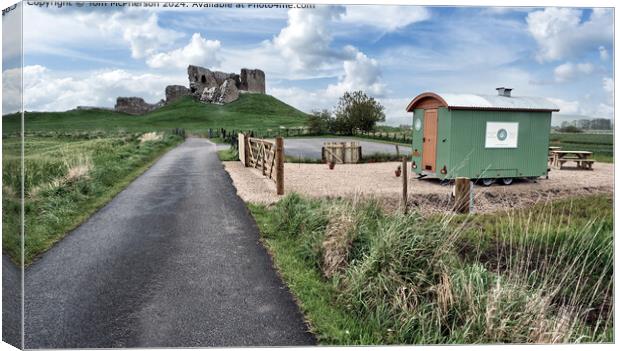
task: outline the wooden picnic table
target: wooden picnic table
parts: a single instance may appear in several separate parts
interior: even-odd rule
[[[553,166],[557,167],[561,169],[565,162],[573,161],[577,163],[578,168],[588,169],[592,169],[592,164],[596,161],[591,158],[592,152],[588,151],[557,150],[552,150],[551,152],[553,156]]]

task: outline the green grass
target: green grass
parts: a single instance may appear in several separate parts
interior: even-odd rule
[[[593,152],[592,158],[593,158],[600,162],[613,163],[613,134],[597,134],[575,133],[552,133],[550,136],[550,146],[560,146],[563,150],[582,151],[589,151]]]
[[[28,264],[38,255],[46,250],[108,201],[148,167],[157,157],[181,141],[185,133],[205,136],[210,129],[245,130],[279,130],[280,126],[299,127],[305,124],[306,114],[268,95],[256,94],[242,94],[237,101],[224,105],[204,104],[187,97],[143,116],[133,116],[106,110],[74,110],[63,112],[26,112],[25,117],[25,225],[26,231],[25,260]],[[19,221],[21,184],[20,165],[20,140],[18,136],[21,127],[20,114],[2,116],[3,132],[3,248],[14,260],[19,261],[20,249]],[[141,143],[137,137],[146,132],[159,132],[174,129],[179,136],[167,134],[164,139]],[[229,159],[237,158],[229,152],[222,152],[220,156]]]
[[[605,342],[613,342],[613,207],[610,195],[582,197],[558,201],[504,214],[464,216],[447,215],[424,218],[415,213],[408,215],[384,213],[374,201],[308,200],[292,193],[273,206],[249,205],[260,228],[263,242],[273,255],[274,261],[284,280],[298,299],[301,309],[321,344],[419,344]]]
[[[137,133],[89,137],[85,135],[70,137],[27,137],[24,146],[25,177],[24,182],[25,249],[24,260],[28,264],[106,203],[144,171],[162,154],[183,140],[180,136],[169,134],[162,135],[161,139],[141,142]],[[3,248],[15,262],[20,262],[20,190],[21,186],[20,165],[20,139],[15,137],[3,139]]]
[[[315,164],[319,164],[324,162],[320,159],[319,159],[308,157],[292,156],[289,155],[285,156],[285,162],[288,163],[300,163]]]
[[[269,95],[257,94],[242,94],[238,100],[225,105],[207,104],[198,102],[188,97],[142,116],[134,116],[105,110],[53,112],[26,112],[25,117],[25,127],[27,135],[31,133],[45,133],[50,131],[83,132],[114,132],[118,131],[139,132],[168,130],[174,128],[184,128],[190,133],[197,133],[204,134],[210,129],[224,128],[228,130],[256,130],[277,129],[281,126],[290,127],[297,127],[305,125],[306,114],[284,103]],[[3,116],[3,134],[10,134],[20,131],[20,117],[16,114]]]
[[[239,160],[239,156],[237,150],[233,148],[227,148],[229,149],[221,150],[217,151],[218,158],[222,161],[235,161]]]

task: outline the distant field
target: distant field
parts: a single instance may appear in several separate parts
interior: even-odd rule
[[[139,134],[119,134],[104,136],[83,135],[76,137],[27,137],[25,143],[25,177],[24,181],[25,235],[25,259],[26,265],[40,253],[46,250],[122,190],[127,184],[141,173],[160,155],[183,140],[177,135],[152,134],[145,138]],[[3,249],[14,261],[19,262],[20,252],[20,190],[21,186],[20,149],[20,138],[11,137],[2,139],[3,155],[2,165],[3,179],[3,215],[2,219],[3,233]]]
[[[601,162],[613,163],[613,134],[596,134],[574,133],[552,133],[550,136],[550,145],[555,146],[559,146],[565,150],[588,151],[593,152],[593,158]]]
[[[304,127],[307,115],[291,106],[284,103],[269,95],[255,94],[242,94],[237,101],[224,105],[206,104],[197,102],[190,98],[183,99],[157,110],[142,116],[135,116],[104,110],[53,112],[30,112],[25,114],[25,127],[26,133],[54,131],[84,131],[88,132],[97,131],[114,132],[118,131],[133,132],[160,131],[176,128],[183,128],[192,133],[205,133],[211,128],[215,129],[219,128],[243,130],[257,130],[276,129],[281,126],[288,127]],[[20,120],[19,115],[3,116],[3,134],[9,134],[18,132],[20,128]]]

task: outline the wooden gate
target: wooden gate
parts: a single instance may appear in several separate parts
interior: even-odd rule
[[[361,158],[361,146],[356,142],[325,142],[322,148],[322,162],[347,163],[356,163],[360,162]]]
[[[283,139],[278,136],[274,142],[263,139],[249,137],[243,134],[239,134],[239,151],[240,161],[247,167],[252,167],[261,170],[262,174],[276,183],[277,192],[278,196],[284,194],[284,156]]]

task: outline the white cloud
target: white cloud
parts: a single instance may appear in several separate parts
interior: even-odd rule
[[[430,11],[424,7],[412,6],[387,6],[365,5],[357,5],[353,6],[348,6],[346,10],[346,15],[342,18],[343,22],[352,25],[366,25],[373,26],[388,32],[394,31],[407,26],[411,24],[427,20],[431,17]]]
[[[613,12],[608,9],[593,9],[590,19],[582,20],[583,11],[578,9],[550,7],[540,11],[531,12],[526,19],[529,31],[538,44],[537,58],[540,62],[557,60],[570,57],[577,57],[590,50],[598,50],[600,46],[610,44],[613,38]]]
[[[124,41],[129,44],[131,51],[131,56],[136,59],[144,58],[154,54],[159,50],[168,46],[176,40],[183,36],[183,34],[169,29],[162,28],[158,23],[158,14],[152,13],[145,19],[146,12],[138,11],[125,11],[115,13],[110,16],[101,13],[93,12],[89,15],[81,16],[79,20],[97,24],[100,30],[107,33],[120,33]]]
[[[596,108],[590,115],[597,118],[613,118],[614,114],[614,110],[613,106],[604,103],[600,103]]]
[[[416,30],[416,44],[409,40],[400,41],[387,47],[379,57],[382,67],[397,70],[405,74],[415,71],[421,75],[429,75],[446,74],[451,71],[455,75],[460,75],[474,71],[479,72],[485,72],[496,67],[506,70],[507,67],[516,67],[515,62],[523,59],[524,53],[523,41],[525,25],[512,19],[485,16],[481,18],[476,18],[457,16],[449,21],[443,20],[433,21],[433,26],[429,29],[425,28]]]
[[[305,112],[309,113],[326,109],[331,111],[337,103],[341,95],[337,95],[333,94],[326,89],[309,90],[296,87],[282,88],[271,88],[270,93],[277,98]],[[385,123],[390,125],[411,124],[411,114],[406,112],[406,105],[410,102],[411,98],[379,98],[377,99],[385,108],[386,119]]]
[[[347,47],[346,50],[351,53],[353,59],[344,61],[343,65],[344,69],[344,74],[339,80],[338,84],[328,86],[327,91],[330,95],[334,94],[339,96],[348,91],[362,90],[371,95],[382,96],[385,92],[385,85],[381,80],[381,72],[377,60],[370,58],[363,53],[352,47]]]
[[[111,64],[112,62],[104,60],[92,53],[104,48],[108,51],[129,49],[134,59],[142,59],[173,46],[176,40],[184,36],[183,33],[164,28],[159,24],[158,13],[140,8],[132,8],[120,11],[71,11],[66,8],[59,9],[54,7],[42,8],[35,6],[25,6],[23,18],[27,18],[29,23],[36,23],[36,26],[27,27],[24,33],[24,51],[30,53],[38,53]],[[123,62],[117,60],[116,65]]]
[[[152,68],[173,67],[184,68],[191,64],[207,67],[217,67],[221,62],[219,55],[221,44],[219,40],[208,40],[204,38],[198,33],[194,33],[190,41],[185,47],[166,52],[155,54],[147,59],[147,64]]]
[[[24,108],[28,111],[62,111],[72,109],[79,105],[113,107],[118,96],[139,96],[150,102],[156,102],[164,97],[164,90],[166,85],[177,83],[184,84],[186,79],[183,75],[160,75],[149,73],[137,73],[118,69],[81,72],[74,72],[71,76],[58,74],[42,65],[24,66]],[[3,94],[3,99],[18,96],[19,92],[19,85],[6,85]],[[13,76],[19,74],[19,69],[3,71],[3,82]],[[16,110],[15,106],[2,113],[8,113]]]
[[[606,95],[606,105],[613,105],[614,101],[614,91],[615,89],[614,82],[613,78],[609,77],[603,77],[602,82],[603,80],[603,90],[605,91]],[[613,115],[613,110],[612,113]]]
[[[565,82],[570,80],[574,78],[579,75],[587,75],[593,72],[594,68],[591,63],[581,63],[575,64],[568,62],[557,66],[554,70],[554,77],[557,82]]]
[[[598,50],[599,50],[599,55],[601,60],[606,61],[608,60],[609,56],[607,49],[603,46],[600,46]]]
[[[566,100],[558,98],[547,98],[552,102],[558,106],[562,115],[576,115],[587,116],[595,118],[613,118],[614,112],[613,106],[609,104],[601,102],[597,104],[593,104],[587,101],[571,100]]]
[[[412,114],[406,111],[407,106],[411,100],[411,98],[380,98],[379,101],[385,108],[386,121],[385,122],[386,124],[394,126],[403,124],[412,125]]]
[[[2,114],[6,114],[16,112],[21,110],[22,93],[21,86],[22,72],[21,68],[13,68],[2,71]]]
[[[606,92],[611,93],[615,92],[614,91],[614,82],[613,78],[607,77],[603,77],[603,88]]]
[[[568,101],[563,99],[555,98],[548,98],[548,100],[549,100],[559,107],[560,111],[560,113],[565,114],[580,114],[581,112],[581,107],[579,101]]]
[[[273,96],[302,111],[309,113],[325,109],[331,110],[338,100],[339,96],[328,95],[324,89],[309,90],[297,87],[288,87],[284,88],[278,87],[273,87],[269,89],[269,93]]]
[[[329,27],[330,21],[340,18],[345,12],[345,8],[341,6],[318,6],[311,11],[303,9],[292,9],[288,11],[288,23],[270,43],[287,61],[293,70],[308,70],[315,71],[329,63],[336,57],[340,55],[339,52],[330,48],[332,37]]]

